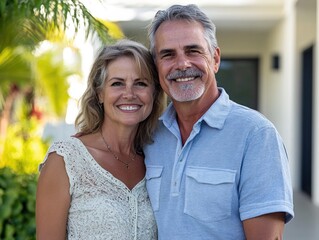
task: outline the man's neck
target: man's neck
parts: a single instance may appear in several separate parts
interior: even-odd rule
[[[177,120],[181,134],[183,144],[185,143],[191,132],[195,123],[201,118],[218,98],[220,94],[218,90],[217,90],[216,94],[212,94],[209,98],[203,99],[205,98],[199,98],[199,99],[187,102],[181,102],[173,101],[173,103],[175,110],[177,114]]]

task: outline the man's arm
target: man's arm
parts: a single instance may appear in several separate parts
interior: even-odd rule
[[[243,221],[243,225],[246,237],[247,240],[282,240],[283,238],[284,225],[285,213],[281,212],[277,212],[277,213],[266,214],[261,216],[249,219]]]

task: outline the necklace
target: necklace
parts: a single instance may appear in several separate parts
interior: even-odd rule
[[[112,150],[111,148],[106,141],[103,136],[102,131],[100,131],[101,136],[103,141],[107,148],[109,152],[113,155],[114,159],[122,163],[126,166],[127,169],[129,169],[129,164],[134,161],[136,156],[136,151],[134,155],[132,155],[134,156],[129,158],[131,158],[129,162],[122,161]]]

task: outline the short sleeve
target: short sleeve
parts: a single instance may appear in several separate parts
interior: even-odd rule
[[[241,220],[244,220],[266,214],[276,212],[286,212],[286,222],[290,221],[293,217],[293,202],[290,172],[289,169],[289,163],[286,151],[284,145],[280,136],[274,127],[270,125],[270,126],[263,127],[252,132],[248,139],[242,166],[241,171],[241,175],[239,187],[240,197],[240,214]]]
[[[76,176],[77,176],[76,172],[78,168],[75,165],[76,159],[80,159],[81,152],[74,138],[71,139],[62,141],[58,141],[54,142],[53,143],[49,148],[45,156],[43,161],[39,166],[39,172],[45,164],[50,153],[56,152],[59,155],[63,158],[65,165],[66,172],[69,179],[70,188],[69,190],[71,195],[74,187],[74,183],[76,182]]]

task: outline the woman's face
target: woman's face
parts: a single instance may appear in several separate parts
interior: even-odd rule
[[[108,75],[104,87],[99,95],[100,102],[103,102],[105,115],[105,122],[111,122],[116,125],[127,126],[137,126],[142,121],[146,119],[151,114],[154,98],[154,84],[152,79],[146,79],[140,75],[140,72],[134,59],[126,56],[122,56],[111,62],[107,67]]]

